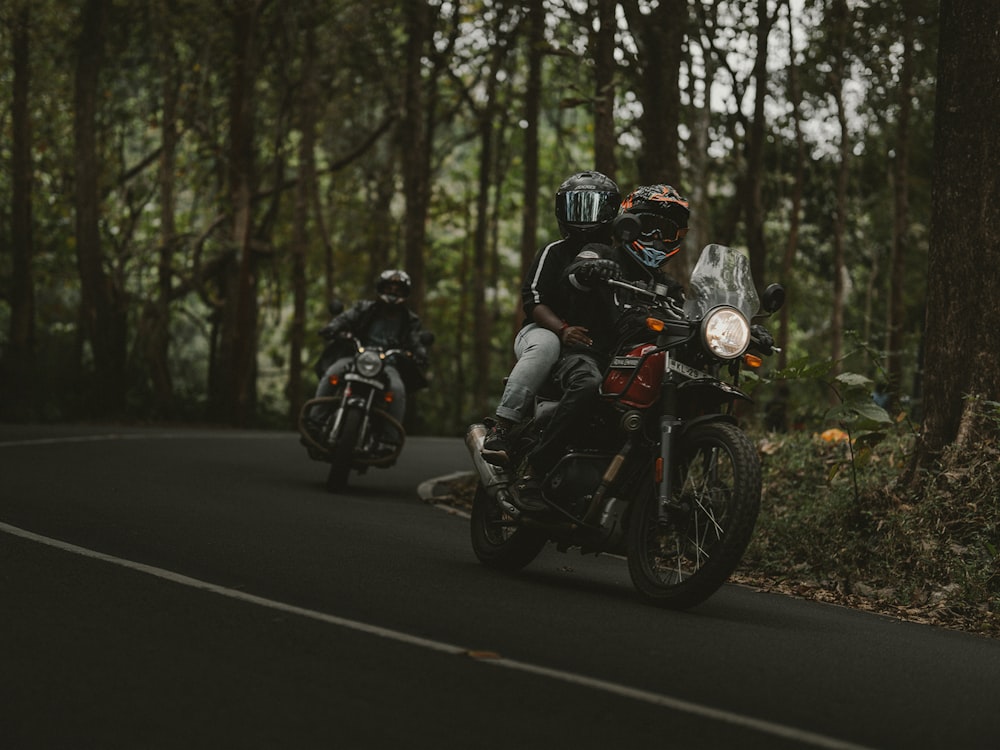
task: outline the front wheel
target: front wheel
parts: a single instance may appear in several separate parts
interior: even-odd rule
[[[365,413],[356,408],[348,408],[344,412],[336,441],[330,452],[330,466],[326,482],[326,489],[331,492],[340,492],[345,489],[352,466],[355,447],[357,446],[361,428]]]
[[[651,480],[633,510],[628,529],[628,566],[631,578],[641,597],[650,603],[678,609],[691,607],[707,599],[727,580],[737,566],[750,540],[760,507],[761,479],[760,464],[753,445],[738,427],[730,423],[716,422],[695,427],[681,438],[678,461],[674,462],[673,503],[666,522],[659,519],[656,485]]]
[[[534,560],[546,543],[546,537],[536,530],[519,526],[514,519],[505,513],[497,501],[490,497],[481,483],[478,483],[473,501],[471,515],[471,539],[473,550],[482,564],[495,569],[510,571],[520,570]]]

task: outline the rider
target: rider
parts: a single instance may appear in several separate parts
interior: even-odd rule
[[[329,341],[350,333],[367,347],[400,348],[412,353],[412,361],[418,370],[425,368],[428,362],[427,351],[421,339],[421,323],[419,317],[405,305],[412,286],[409,275],[403,270],[389,269],[380,274],[375,283],[376,296],[375,300],[361,300],[335,317],[319,333]],[[385,370],[394,399],[387,404],[387,413],[401,425],[405,416],[406,398],[406,382],[412,374],[406,367],[406,360],[387,362]],[[315,394],[316,398],[332,396],[336,389],[331,383],[331,377],[346,372],[353,359],[353,353],[337,358],[321,377]],[[400,443],[401,435],[383,435],[384,450],[388,451]]]
[[[560,355],[560,347],[577,328],[576,322],[567,311],[568,293],[561,282],[563,271],[587,243],[605,243],[611,240],[611,223],[617,213],[621,196],[617,185],[611,178],[597,171],[584,171],[569,176],[559,187],[555,196],[555,213],[562,237],[542,248],[536,256],[522,283],[521,293],[524,324],[515,338],[514,349],[517,361],[510,374],[484,444],[484,456],[504,461],[510,448],[507,432],[530,415],[534,399]]]
[[[515,503],[524,511],[542,510],[546,507],[541,498],[541,481],[563,454],[567,443],[597,400],[603,372],[616,345],[616,323],[629,302],[606,285],[596,283],[599,279],[622,278],[638,286],[667,285],[669,295],[683,301],[683,287],[665,274],[663,266],[680,248],[687,231],[689,212],[688,201],[669,185],[658,184],[637,188],[621,202],[620,213],[628,212],[638,218],[640,225],[638,237],[624,241],[616,237],[612,246],[593,243],[585,246],[563,273],[563,288],[567,293],[566,313],[577,325],[569,328],[563,337],[562,354],[554,369],[554,374],[562,389],[563,394],[539,441],[526,458],[526,471],[515,484]],[[600,295],[596,300],[591,292]]]

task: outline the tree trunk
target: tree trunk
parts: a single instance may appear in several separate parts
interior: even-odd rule
[[[904,318],[904,279],[905,265],[904,258],[909,232],[909,186],[910,120],[912,109],[914,66],[914,21],[903,4],[902,65],[899,84],[899,116],[893,168],[894,214],[892,244],[889,274],[889,303],[887,333],[887,349],[888,353],[886,365],[888,391],[892,409],[898,407],[902,373]]]
[[[762,197],[762,185],[764,173],[764,151],[767,133],[765,107],[768,80],[767,61],[772,20],[767,11],[768,2],[757,0],[757,48],[753,74],[755,86],[755,103],[753,120],[750,126],[746,147],[747,170],[744,181],[744,204],[748,248],[753,278],[759,290],[765,281],[766,257],[766,246],[764,234],[765,209]]]
[[[596,170],[615,180],[617,165],[615,152],[616,136],[614,115],[616,62],[615,57],[616,42],[615,41],[617,0],[597,0],[597,11],[598,29],[591,34],[592,38],[591,44],[594,51],[595,74],[594,119],[594,149]]]
[[[977,440],[997,435],[995,406],[992,421],[982,416],[982,399],[1000,403],[1000,349],[997,342],[1000,319],[1000,217],[1000,179],[996,167],[1000,146],[1000,129],[986,126],[1000,110],[1000,48],[996,37],[1000,22],[1000,3],[975,0],[942,0],[935,119],[931,241],[927,277],[928,285],[924,389],[924,420],[915,465],[931,463],[949,443],[973,450]]]
[[[788,234],[782,260],[782,265],[779,280],[786,286],[787,294],[786,302],[780,311],[777,344],[781,350],[778,356],[778,369],[784,369],[788,362],[788,346],[790,334],[789,315],[797,292],[792,282],[792,269],[797,251],[805,180],[806,149],[802,125],[802,92],[800,87],[798,66],[795,60],[794,27],[795,22],[790,2],[788,4],[790,61],[788,72],[788,97],[791,104],[796,146],[794,165],[794,181]]]
[[[432,39],[434,9],[424,0],[411,0],[405,4],[406,41],[404,83],[404,116],[400,125],[405,203],[404,245],[405,266],[413,285],[409,303],[418,315],[423,315],[426,290],[424,247],[426,240],[426,226],[430,197],[430,138],[429,117],[425,99],[422,58]]]
[[[623,4],[634,36],[638,44],[641,63],[640,78],[640,91],[643,113],[639,121],[643,144],[638,160],[638,180],[640,184],[668,183],[685,195],[686,190],[681,173],[679,154],[679,114],[681,109],[679,76],[688,8],[687,0],[663,0],[647,14],[641,14],[636,0]],[[682,281],[689,276],[685,254],[679,254],[670,261],[668,269],[671,276]]]
[[[177,130],[178,83],[177,72],[178,63],[174,49],[174,39],[169,23],[169,8],[164,1],[155,6],[161,49],[160,58],[162,81],[162,147],[159,169],[160,211],[160,244],[158,262],[157,295],[143,308],[145,357],[151,380],[156,411],[162,415],[169,414],[173,407],[173,385],[169,367],[169,313],[172,297],[173,275],[172,270],[176,236],[174,181],[178,137]]]
[[[255,181],[254,142],[256,52],[255,35],[260,4],[257,0],[241,0],[236,3],[232,13],[234,52],[231,86],[229,94],[229,204],[231,212],[234,263],[230,264],[223,281],[225,302],[222,309],[218,346],[218,367],[213,396],[213,413],[216,418],[235,426],[247,426],[256,409],[257,288],[256,265],[251,245],[252,229],[252,199]]]
[[[105,416],[119,414],[124,407],[126,391],[125,369],[126,357],[127,313],[122,293],[104,271],[99,224],[101,187],[99,183],[99,159],[97,151],[97,125],[99,72],[103,64],[106,27],[109,11],[109,0],[87,0],[81,12],[74,91],[74,133],[76,253],[81,283],[81,323],[85,337],[91,344],[95,367],[96,382],[91,403],[97,413]]]
[[[314,192],[315,172],[315,146],[319,90],[316,72],[316,37],[313,13],[309,13],[306,25],[306,41],[303,61],[302,90],[299,108],[300,139],[298,156],[299,170],[295,199],[293,233],[291,245],[293,298],[293,317],[290,336],[289,372],[286,394],[289,404],[289,419],[292,426],[296,425],[304,398],[302,353],[305,342],[307,286],[306,261],[309,245],[309,209]]]
[[[31,417],[35,363],[35,305],[33,272],[32,197],[33,189],[32,126],[29,102],[30,78],[30,38],[31,20],[29,0],[23,0],[12,23],[13,38],[12,169],[13,192],[11,210],[12,248],[13,255],[10,294],[10,336],[4,371],[9,390],[3,400],[3,417],[26,419]]]
[[[848,215],[847,196],[850,148],[846,108],[844,97],[846,81],[846,62],[845,58],[850,21],[849,10],[845,0],[834,0],[831,19],[835,41],[834,48],[835,60],[831,74],[832,87],[840,133],[839,160],[836,185],[835,224],[833,231],[833,293],[831,323],[831,356],[834,374],[840,371],[843,346],[846,261],[845,263],[845,234]]]
[[[487,310],[485,295],[487,266],[487,237],[489,221],[489,198],[491,189],[494,139],[493,121],[494,107],[492,98],[495,93],[489,85],[486,106],[479,116],[479,130],[480,150],[478,176],[478,188],[476,200],[476,220],[473,240],[472,283],[473,314],[472,318],[473,342],[473,368],[475,384],[473,390],[473,407],[476,412],[488,413],[488,403],[492,385],[489,379],[492,330],[492,321]]]
[[[546,45],[544,36],[545,24],[545,14],[542,0],[532,0],[528,9],[528,74],[524,97],[524,117],[526,125],[524,132],[524,182],[520,263],[520,278],[524,277],[537,251],[537,238],[539,191],[539,148],[540,106],[542,90],[542,63]],[[522,315],[519,301],[515,318],[515,326],[520,325]]]

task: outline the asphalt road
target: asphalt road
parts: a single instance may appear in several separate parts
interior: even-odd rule
[[[324,492],[324,466],[308,460],[293,433],[119,429],[107,427],[26,428],[0,424],[0,748],[609,748],[641,745],[676,748],[997,748],[1000,744],[996,689],[1000,671],[1000,642],[730,585],[690,612],[659,611],[635,600],[623,561],[547,551],[519,576],[505,576],[481,568],[470,549],[467,520],[419,500],[415,487],[429,478],[467,469],[460,439],[411,438],[397,467],[356,478],[342,497]]]

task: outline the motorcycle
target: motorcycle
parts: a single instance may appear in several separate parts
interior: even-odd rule
[[[706,246],[690,278],[689,295],[681,307],[661,285],[651,290],[613,279],[605,282],[634,296],[631,339],[613,357],[600,387],[600,406],[541,484],[547,512],[521,512],[512,501],[516,469],[533,446],[558,402],[556,398],[537,397],[533,418],[511,433],[512,451],[508,461],[490,461],[482,454],[487,424],[472,424],[466,433],[466,443],[479,480],[471,509],[471,543],[479,562],[492,568],[515,572],[530,563],[550,540],[563,552],[576,547],[584,554],[614,553],[625,556],[632,583],[643,601],[668,608],[685,609],[705,601],[730,577],[748,546],[760,507],[761,471],[758,453],[733,416],[736,402],[752,400],[740,387],[742,366],[760,366],[761,356],[775,352],[770,336],[750,323],[760,314],[773,314],[784,302],[784,288],[774,283],[758,297],[746,256],[723,245]]]
[[[384,409],[397,396],[390,387],[386,366],[392,364],[400,373],[409,392],[427,386],[427,380],[422,367],[416,362],[412,352],[401,348],[366,347],[352,334],[341,334],[328,348],[322,361],[329,363],[348,353],[354,356],[345,372],[330,378],[336,390],[332,396],[314,398],[304,403],[297,421],[302,443],[307,447],[311,459],[330,463],[325,488],[331,492],[339,492],[346,488],[351,470],[363,475],[370,467],[387,468],[395,464],[405,443],[405,431],[403,426]],[[425,331],[420,334],[421,343],[428,347],[434,340],[433,333]],[[326,366],[318,363],[317,369],[324,377]]]

